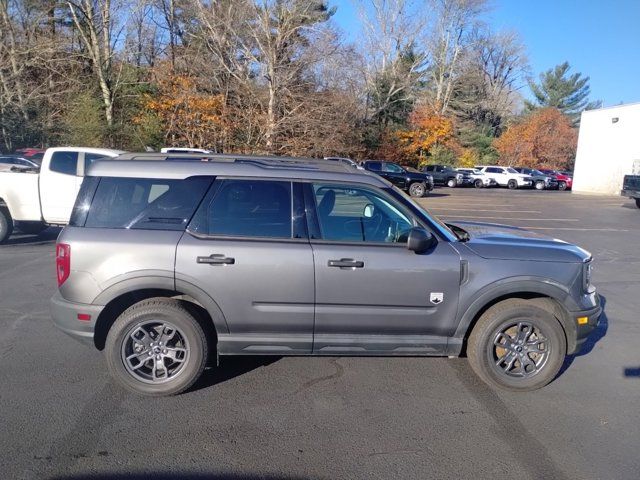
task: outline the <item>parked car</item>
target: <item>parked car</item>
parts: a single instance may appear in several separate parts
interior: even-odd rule
[[[625,175],[623,182],[623,188],[621,192],[622,196],[634,199],[637,207],[640,208],[640,175]]]
[[[451,166],[447,165],[428,165],[422,168],[422,172],[430,174],[433,177],[434,185],[445,185],[451,188],[458,186],[469,185],[473,183],[470,175],[466,175],[462,172],[458,171]]]
[[[475,168],[479,170],[490,178],[499,186],[506,187],[510,189],[524,188],[531,187],[533,183],[532,177],[520,173],[511,167],[495,166],[476,166]]]
[[[519,392],[543,387],[557,375],[567,355],[577,351],[597,325],[601,310],[597,293],[591,283],[591,255],[577,246],[514,227],[474,223],[445,224],[379,177],[326,162],[310,161],[311,165],[267,159],[244,161],[158,162],[151,169],[140,162],[102,161],[89,166],[69,224],[60,234],[56,248],[57,291],[50,302],[54,323],[68,334],[104,352],[109,372],[125,387],[138,393],[158,396],[182,392],[196,382],[209,360],[224,355],[466,355],[474,371],[488,384]]]
[[[38,148],[22,148],[16,150],[16,154],[22,157],[36,162],[41,165],[43,156],[44,156],[45,150]]]
[[[324,160],[335,162],[340,162],[349,166],[355,169],[361,169],[359,170],[365,169],[353,160],[349,158],[339,157],[324,157]]]
[[[479,170],[470,168],[458,168],[457,171],[461,172],[469,176],[471,180],[471,184],[476,188],[480,188],[493,186],[497,185],[493,179],[483,173]]]
[[[429,174],[412,172],[395,163],[376,160],[367,160],[362,165],[364,169],[370,171],[379,175],[386,179],[399,188],[406,191],[413,197],[422,197],[432,190],[434,185],[433,177]]]
[[[551,169],[538,169],[543,173],[555,177],[558,183],[558,190],[572,190],[573,177],[559,172]]]
[[[19,169],[36,169],[36,170],[40,168],[40,164],[32,160],[17,156],[7,155],[3,156],[0,156],[0,166],[5,167],[4,170]]]
[[[538,170],[530,168],[524,167],[512,167],[518,172],[527,175],[531,177],[533,181],[534,188],[538,190],[551,189],[558,189],[558,182],[554,175],[547,175]]]
[[[8,172],[0,172],[0,244],[7,240],[16,225],[23,233],[38,233],[50,225],[65,225],[68,221],[87,166],[97,159],[115,156],[123,152],[115,150],[77,147],[48,148],[43,159],[42,165],[38,170],[34,168]]]

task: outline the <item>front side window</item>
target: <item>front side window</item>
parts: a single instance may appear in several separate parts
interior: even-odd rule
[[[50,170],[58,173],[77,176],[78,152],[73,152],[59,151],[53,153],[50,164]]]
[[[384,171],[392,173],[401,173],[405,171],[399,166],[395,164],[391,163],[388,163],[384,164]]]
[[[322,239],[343,242],[406,243],[408,234],[414,224],[413,220],[401,207],[381,193],[365,188],[340,185],[313,184],[313,190],[315,197],[317,216]]]
[[[185,179],[162,179],[102,177],[97,187],[86,216],[85,227],[94,228],[171,230],[184,230],[212,181],[209,177],[193,177]],[[77,204],[83,195],[79,195],[75,210],[81,210],[82,206]]]
[[[190,229],[197,233],[220,236],[290,239],[292,235],[292,191],[290,182],[253,180],[240,180],[228,179],[221,182],[211,202],[207,205],[203,205]]]
[[[381,166],[381,162],[368,162],[367,161],[366,166],[369,170],[376,171],[380,171],[382,167]]]

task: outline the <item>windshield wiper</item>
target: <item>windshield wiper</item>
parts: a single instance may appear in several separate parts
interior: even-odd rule
[[[470,237],[469,233],[465,230],[455,225],[447,223],[446,226],[451,230],[452,230],[460,242],[466,242],[470,240]]]

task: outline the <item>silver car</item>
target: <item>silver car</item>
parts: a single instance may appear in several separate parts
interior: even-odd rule
[[[602,309],[591,282],[591,255],[579,247],[518,228],[474,223],[444,224],[383,178],[338,162],[227,157],[207,162],[135,161],[101,160],[89,167],[68,226],[60,234],[56,248],[57,292],[51,301],[52,319],[65,332],[104,352],[109,372],[126,388],[147,395],[178,394],[193,385],[207,364],[222,355],[356,355],[467,356],[475,372],[490,385],[520,391],[542,388],[556,376],[567,354],[575,353],[597,324]]]

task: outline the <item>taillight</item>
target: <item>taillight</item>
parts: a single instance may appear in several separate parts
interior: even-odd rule
[[[70,261],[71,249],[69,244],[60,243],[56,245],[56,270],[58,286],[60,287],[67,279],[70,273]]]

